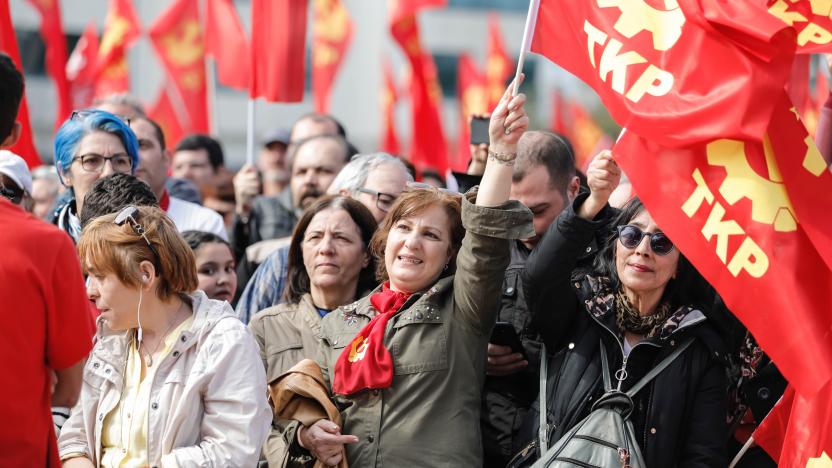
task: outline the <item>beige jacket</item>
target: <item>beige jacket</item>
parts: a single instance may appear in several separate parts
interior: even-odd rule
[[[328,387],[324,380],[320,367],[314,360],[304,359],[290,369],[270,385],[270,398],[274,405],[276,419],[285,421],[295,420],[308,427],[322,419],[328,419],[341,427],[341,416],[338,409],[331,400]],[[284,467],[288,462],[288,452],[284,451],[279,459],[268,459],[270,468]],[[343,447],[341,451],[343,457],[336,468],[348,468],[347,458]],[[313,468],[327,468],[322,461],[316,460]]]
[[[151,466],[163,466],[162,455],[172,454],[179,468],[198,467],[255,467],[272,418],[267,399],[265,377],[254,340],[227,303],[211,300],[200,290],[192,296],[194,316],[192,327],[181,334],[171,351],[158,365],[150,393],[150,409],[148,413],[148,459]],[[100,321],[95,345],[84,369],[81,397],[63,428],[58,441],[61,457],[73,453],[84,453],[98,467],[101,457],[102,422],[108,412],[115,408],[122,392],[123,378],[131,332],[112,332]]]

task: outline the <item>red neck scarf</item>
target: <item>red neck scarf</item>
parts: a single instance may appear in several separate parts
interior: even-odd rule
[[[168,209],[170,204],[170,199],[169,192],[165,189],[160,200],[159,201],[159,205],[160,207],[163,211],[167,212]]]
[[[352,394],[365,389],[375,389],[386,388],[391,385],[393,376],[393,362],[389,352],[383,343],[384,334],[388,320],[400,309],[412,294],[397,292],[389,289],[389,281],[384,283],[381,291],[374,294],[370,297],[371,304],[379,313],[368,324],[364,326],[348,346],[344,348],[335,365],[334,373],[333,388],[334,393],[345,395]]]

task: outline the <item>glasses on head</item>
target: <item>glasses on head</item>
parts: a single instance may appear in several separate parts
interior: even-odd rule
[[[358,192],[369,194],[375,198],[375,202],[378,209],[386,213],[391,209],[397,198],[397,196],[390,194],[368,189],[364,188],[359,188]]]
[[[73,111],[70,117],[70,120],[83,120],[85,119],[94,113],[99,112],[105,112],[95,109],[84,109],[82,110],[77,110]],[[117,114],[111,114],[113,115],[129,126],[131,121],[127,117]]]
[[[133,165],[133,160],[128,154],[122,153],[107,157],[97,154],[91,153],[74,157],[72,161],[79,160],[83,169],[88,172],[94,172],[98,173],[102,171],[105,164],[109,161],[114,172],[123,173],[130,173]]]
[[[140,213],[137,207],[132,205],[124,208],[117,214],[113,222],[116,225],[121,226],[126,223],[130,224],[136,234],[143,238],[156,259],[157,274],[161,273],[160,255],[146,235],[144,228],[138,221]]]
[[[635,249],[640,243],[645,235],[649,236],[649,244],[652,251],[658,255],[665,255],[669,253],[674,249],[674,245],[670,239],[662,232],[650,233],[643,231],[638,227],[633,225],[617,226],[618,238],[623,246],[629,249]]]

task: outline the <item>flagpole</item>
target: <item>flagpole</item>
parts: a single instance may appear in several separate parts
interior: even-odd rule
[[[254,148],[255,114],[255,109],[256,99],[249,97],[248,101],[247,118],[246,152],[246,161],[247,165],[254,166]]]
[[[203,62],[204,63],[207,91],[207,109],[209,116],[209,133],[216,136],[218,132],[218,126],[216,114],[216,80],[213,71],[213,59],[205,53]],[[205,43],[207,7],[204,0],[197,2],[199,19],[200,19],[203,41],[203,47]]]
[[[742,447],[730,463],[729,468],[734,468],[739,461],[743,456],[750,448],[754,442],[753,436],[751,436]]]
[[[536,23],[540,0],[530,0],[524,32],[522,40],[520,54],[518,60],[517,67],[512,90],[512,96],[516,95],[519,89],[520,77],[522,73],[526,55],[530,48],[531,42],[534,32]]]

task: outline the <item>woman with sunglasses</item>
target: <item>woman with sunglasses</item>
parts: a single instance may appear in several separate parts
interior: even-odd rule
[[[127,123],[117,116],[108,112],[99,110],[74,111],[70,118],[62,124],[55,137],[54,148],[54,158],[61,182],[70,189],[59,200],[50,221],[66,232],[77,242],[81,231],[79,216],[86,195],[96,181],[113,173],[133,174],[138,165],[138,145],[136,136]]]
[[[620,180],[620,171],[608,150],[595,157],[586,173],[590,192],[579,195],[550,228],[528,260],[524,281],[528,303],[549,352],[547,398],[549,448],[590,413],[593,404],[603,393],[600,341],[604,343],[613,385],[624,392],[690,336],[694,343],[634,397],[633,421],[641,453],[648,467],[692,466],[725,467],[722,452],[726,437],[726,384],[720,357],[724,354],[718,333],[703,311],[708,301],[707,284],[658,226],[638,198],[632,199],[617,213],[606,203]],[[596,258],[593,269],[576,269],[576,262],[598,231],[611,228],[612,233]],[[536,438],[539,413],[532,410],[526,424],[530,440]]]
[[[400,195],[371,240],[371,251],[378,262],[377,277],[383,282],[373,293],[326,316],[322,322],[320,353],[317,360],[343,420],[343,428],[325,418],[305,427],[298,420],[286,425],[283,438],[291,443],[288,455],[291,463],[310,457],[327,466],[337,465],[345,456],[350,466],[377,466],[428,467],[443,466],[474,467],[482,465],[482,450],[479,430],[480,389],[484,381],[487,343],[496,318],[505,267],[509,260],[509,240],[533,235],[530,211],[515,201],[508,201],[517,141],[528,126],[523,94],[512,97],[508,90],[490,119],[491,154],[478,192],[462,195],[431,187],[411,186]]]
[[[194,255],[169,218],[159,208],[129,206],[118,213],[98,217],[86,225],[78,244],[79,257],[89,278],[87,293],[100,312],[95,344],[85,366],[80,399],[60,433],[58,445],[64,468],[138,466],[255,466],[271,420],[265,393],[265,376],[254,338],[233,314],[228,302],[211,300],[198,287]]]

